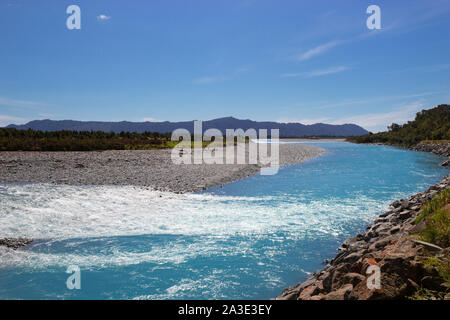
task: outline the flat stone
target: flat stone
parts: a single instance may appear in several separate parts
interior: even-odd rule
[[[395,227],[391,228],[390,233],[393,234],[399,231],[400,231],[401,227],[400,229],[400,226],[396,225],[398,226],[393,226]]]
[[[360,250],[362,251],[355,252],[348,255],[343,258],[343,261],[349,263],[355,262],[356,261],[360,258],[361,258],[364,252],[364,250]]]
[[[309,300],[311,296],[317,295],[319,292],[318,286],[312,285],[308,287],[307,287],[303,290],[302,291],[298,297],[298,300]]]
[[[366,277],[358,273],[357,273],[351,272],[353,273],[348,273],[344,275],[344,282],[352,284],[354,286],[355,286],[359,283],[365,280]]]
[[[399,213],[399,218],[403,220],[403,219],[407,219],[409,216],[410,218],[411,212],[412,211],[406,210]]]
[[[392,214],[394,212],[392,211],[388,211],[384,213],[379,215],[379,217],[386,217]]]
[[[402,209],[405,209],[409,207],[410,206],[410,202],[407,200],[405,199],[401,201],[401,205]]]
[[[440,251],[444,249],[440,247],[431,243],[425,242],[426,241],[417,240],[413,240],[414,243],[421,245],[427,248],[428,249],[436,251]]]
[[[369,251],[372,251],[383,248],[384,247],[390,243],[392,239],[388,239],[390,238],[386,239],[382,239],[375,242],[369,247]]]
[[[347,299],[350,295],[353,289],[353,285],[351,284],[346,284],[341,288],[337,290],[331,292],[327,294],[324,298],[326,300],[343,300]]]

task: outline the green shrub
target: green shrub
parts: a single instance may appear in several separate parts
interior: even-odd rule
[[[416,224],[425,219],[425,228],[418,235],[425,241],[436,244],[442,247],[446,247],[450,246],[450,210],[447,206],[450,202],[450,188],[447,188],[436,195],[423,206],[420,214],[415,221]]]

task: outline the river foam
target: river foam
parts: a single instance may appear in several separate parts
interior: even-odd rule
[[[0,184],[0,236],[5,237],[24,237],[36,239],[30,245],[15,251],[4,247],[0,249],[0,298],[44,298],[108,299],[112,298],[141,299],[217,299],[228,298],[265,299],[278,295],[282,288],[305,279],[312,272],[320,268],[322,260],[334,256],[338,245],[346,238],[360,232],[392,201],[423,190],[429,185],[438,181],[446,170],[436,165],[441,161],[438,156],[381,146],[364,146],[341,143],[321,143],[321,147],[328,151],[325,155],[305,163],[284,167],[274,176],[256,176],[200,193],[177,194],[133,186],[77,186],[46,184]],[[66,270],[69,265],[77,265],[82,271],[82,290],[70,291],[65,288]]]

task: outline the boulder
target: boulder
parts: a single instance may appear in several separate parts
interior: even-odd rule
[[[446,167],[450,167],[450,160],[446,160],[441,163],[440,162],[440,166]]]
[[[366,277],[358,273],[352,272],[350,273],[348,273],[343,276],[343,280],[345,283],[349,283],[355,286],[359,283],[365,280]]]
[[[321,292],[320,291],[316,285],[312,285],[308,287],[307,287],[303,290],[302,291],[298,297],[298,300],[309,300],[311,297],[312,296],[316,295]]]
[[[419,245],[421,245],[425,247],[427,249],[431,251],[441,251],[444,249],[436,245],[423,241],[417,240],[413,240],[413,242]]]
[[[331,292],[324,296],[324,299],[327,300],[345,300],[349,299],[353,289],[353,285],[351,284],[346,284],[341,288],[337,290]]]
[[[27,245],[34,241],[32,240],[34,239],[22,238],[0,238],[0,245],[3,246],[14,249],[18,249]]]

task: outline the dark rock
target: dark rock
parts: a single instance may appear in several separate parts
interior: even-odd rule
[[[345,300],[349,299],[350,296],[353,288],[353,285],[351,284],[346,284],[341,288],[337,290],[331,292],[326,295],[325,295],[324,299],[327,300]]]
[[[401,208],[403,209],[407,209],[409,207],[410,203],[408,200],[404,199],[401,201]]]
[[[423,277],[420,282],[422,287],[433,290],[437,290],[441,289],[441,281],[440,277],[436,274],[436,276],[434,276],[428,275]]]
[[[397,200],[398,201],[393,202],[391,205],[395,208],[400,207],[401,206],[401,202]]]
[[[277,300],[297,300],[298,294],[298,292],[294,291],[289,293],[288,293],[285,295],[283,295],[279,297],[277,297]]]
[[[378,249],[383,248],[390,243],[392,239],[390,238],[383,238],[385,239],[381,239],[375,242],[369,247],[369,251],[373,251]]]
[[[357,273],[351,272],[353,273],[348,273],[343,276],[343,279],[345,283],[349,283],[355,286],[359,283],[365,280],[366,277],[358,273]]]
[[[343,261],[347,263],[351,263],[355,262],[359,259],[361,258],[364,253],[364,250],[360,250],[362,251],[355,252],[348,255],[343,258]]]
[[[0,245],[3,246],[14,249],[18,249],[27,245],[32,242],[33,242],[33,239],[21,238],[0,238]]]
[[[381,217],[386,217],[392,214],[394,212],[392,211],[388,211],[384,213],[379,215]]]
[[[298,297],[298,300],[307,300],[311,298],[311,296],[318,295],[316,294],[320,293],[319,289],[316,285],[312,285],[302,290],[302,291]]]
[[[380,216],[380,217],[374,220],[374,223],[377,224],[385,222],[388,220],[387,218],[383,217]]]
[[[399,231],[400,231],[401,227],[397,225],[398,226],[393,226],[395,227],[391,228],[390,233],[393,234]]]
[[[407,210],[403,211],[399,213],[399,218],[403,220],[404,220],[410,217],[411,215],[411,211]]]

